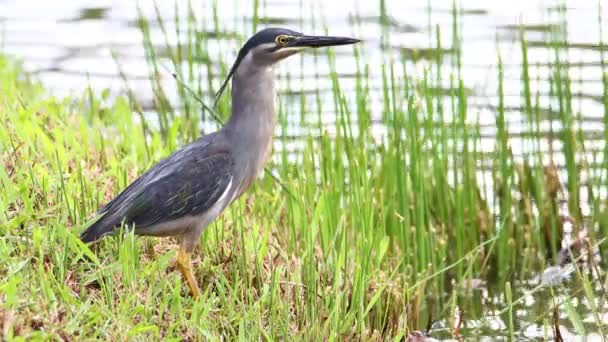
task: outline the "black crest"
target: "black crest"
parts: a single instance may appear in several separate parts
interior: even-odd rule
[[[214,106],[215,107],[232,76],[244,58],[251,50],[257,46],[268,43],[273,43],[278,35],[296,36],[302,36],[302,33],[282,28],[267,28],[258,32],[250,38],[247,41],[240,50],[236,59],[228,75],[216,95]]]

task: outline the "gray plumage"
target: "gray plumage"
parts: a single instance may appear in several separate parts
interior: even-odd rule
[[[226,125],[216,132],[202,137],[180,149],[145,172],[117,196],[98,211],[99,219],[82,232],[81,239],[85,242],[93,242],[113,232],[124,223],[138,235],[166,236],[181,235],[181,247],[177,264],[185,277],[194,296],[201,294],[190,267],[189,255],[201,232],[233,201],[244,193],[262,170],[270,155],[273,134],[276,124],[274,109],[275,86],[273,64],[304,49],[356,43],[356,39],[340,37],[308,36],[286,29],[271,28],[260,31],[245,43],[216,97],[220,97],[228,82],[232,79],[232,115]]]
[[[124,222],[129,226],[135,226],[135,233],[145,235],[178,235],[180,231],[155,232],[154,227],[189,215],[198,216],[209,210],[226,191],[234,175],[234,160],[221,136],[217,134],[211,134],[203,137],[177,151],[148,170],[132,183],[115,198],[100,209],[98,213],[103,216],[86,230],[81,237],[84,242],[90,242],[110,233]]]

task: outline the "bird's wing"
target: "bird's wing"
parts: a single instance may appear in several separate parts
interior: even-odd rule
[[[195,216],[203,213],[211,208],[221,197],[227,193],[232,182],[234,163],[231,155],[226,149],[216,148],[213,144],[205,148],[204,153],[197,152],[187,153],[180,159],[175,161],[179,165],[171,165],[171,170],[145,184],[140,184],[138,194],[130,199],[129,203],[125,203],[126,207],[124,218],[126,223],[140,227],[145,227],[169,221],[190,215]]]
[[[126,224],[144,227],[168,221],[187,215],[196,215],[207,211],[228,190],[233,178],[234,162],[231,154],[224,144],[210,136],[206,136],[176,152],[152,167],[133,182],[111,201],[101,208],[98,213],[103,216],[82,234],[90,240],[109,233],[124,221]]]

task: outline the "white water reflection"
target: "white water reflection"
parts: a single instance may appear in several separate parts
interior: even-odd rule
[[[118,77],[118,70],[110,52],[116,52],[132,80],[131,85],[145,81],[136,79],[147,76],[147,68],[143,59],[142,36],[135,24],[138,13],[135,5],[139,4],[144,15],[152,20],[156,15],[153,0],[133,2],[113,0],[97,1],[60,1],[31,3],[18,0],[0,0],[0,17],[2,21],[4,51],[24,58],[28,69],[35,72],[59,95],[81,90],[90,84],[96,89],[111,87],[117,93],[122,92],[122,86],[106,80]],[[493,68],[497,61],[497,44],[505,61],[505,93],[517,96],[521,90],[520,79],[521,54],[516,43],[518,32],[513,27],[519,24],[541,27],[567,20],[568,41],[580,46],[599,44],[598,4],[594,2],[566,1],[569,9],[565,12],[547,11],[547,7],[554,7],[560,2],[536,0],[500,2],[477,0],[464,0],[459,2],[464,14],[459,23],[464,44],[463,71],[466,88],[478,90],[477,95],[484,98],[497,90]],[[380,7],[378,2],[355,0],[337,2],[321,1],[308,1],[302,6],[299,0],[268,1],[258,12],[261,17],[281,19],[288,26],[308,32],[321,32],[320,27],[327,27],[332,34],[355,35],[364,39],[365,60],[372,65],[378,65],[397,55],[397,51],[387,51],[378,47],[384,29],[379,25]],[[440,26],[443,45],[448,47],[453,38],[451,1],[434,1],[430,11],[426,2],[408,2],[388,0],[385,7],[392,23],[389,29],[389,39],[393,48],[433,48],[435,24]],[[572,63],[583,63],[583,67],[571,69],[573,80],[585,79],[584,85],[573,84],[575,91],[594,96],[601,96],[603,89],[601,83],[600,52],[585,48],[570,48],[567,59]],[[220,1],[217,11],[221,18],[220,29],[229,32],[239,32],[243,38],[251,33],[252,25],[249,20],[253,11],[252,5],[247,1]],[[200,30],[214,30],[212,1],[194,1],[192,6],[200,20]],[[218,51],[217,61],[229,62],[234,58],[239,42],[232,41],[208,47]],[[176,13],[173,1],[158,1],[159,12],[167,19],[166,28],[170,36],[175,34],[173,19]],[[530,46],[529,55],[530,64],[545,63],[553,58],[551,49]],[[532,67],[531,78],[541,77],[541,81],[534,88],[547,93],[547,67]],[[337,58],[339,72],[352,73],[356,68],[351,57],[347,54]],[[528,40],[544,42],[547,38],[547,32],[539,31],[526,32]],[[324,62],[307,68],[301,74],[326,73]],[[164,36],[158,26],[152,26],[152,38],[161,46],[164,42]],[[295,59],[281,66],[283,75],[303,64]],[[178,8],[178,14],[183,17],[188,9],[185,2]],[[152,92],[139,93],[144,102],[151,100]],[[372,69],[372,79],[379,79],[379,70]],[[63,83],[56,73],[70,75]],[[422,70],[426,63],[417,63],[415,69]],[[604,17],[608,17],[607,6],[601,10]],[[353,25],[349,20],[356,16],[358,24]],[[585,110],[591,114],[600,110],[598,103],[594,111]],[[453,72],[446,67],[445,74]]]

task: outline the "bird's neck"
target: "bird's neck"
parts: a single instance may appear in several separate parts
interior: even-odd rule
[[[266,144],[272,137],[276,123],[276,118],[274,108],[275,103],[274,76],[274,69],[270,66],[249,67],[243,68],[243,66],[234,74],[232,84],[232,115],[227,125],[232,131],[236,133],[249,143],[262,143]]]
[[[272,66],[265,66],[247,67],[243,64],[234,74],[232,82],[232,116],[230,121],[241,121],[245,119],[264,120],[274,120],[274,102],[275,98],[274,83],[274,71]]]
[[[274,110],[275,100],[274,69],[270,66],[252,66],[250,61],[245,61],[233,75],[232,88],[232,115],[226,126],[227,130],[233,137],[235,152],[241,154],[243,163],[242,167],[253,173],[258,173],[262,171],[270,153],[275,126],[277,121]]]

